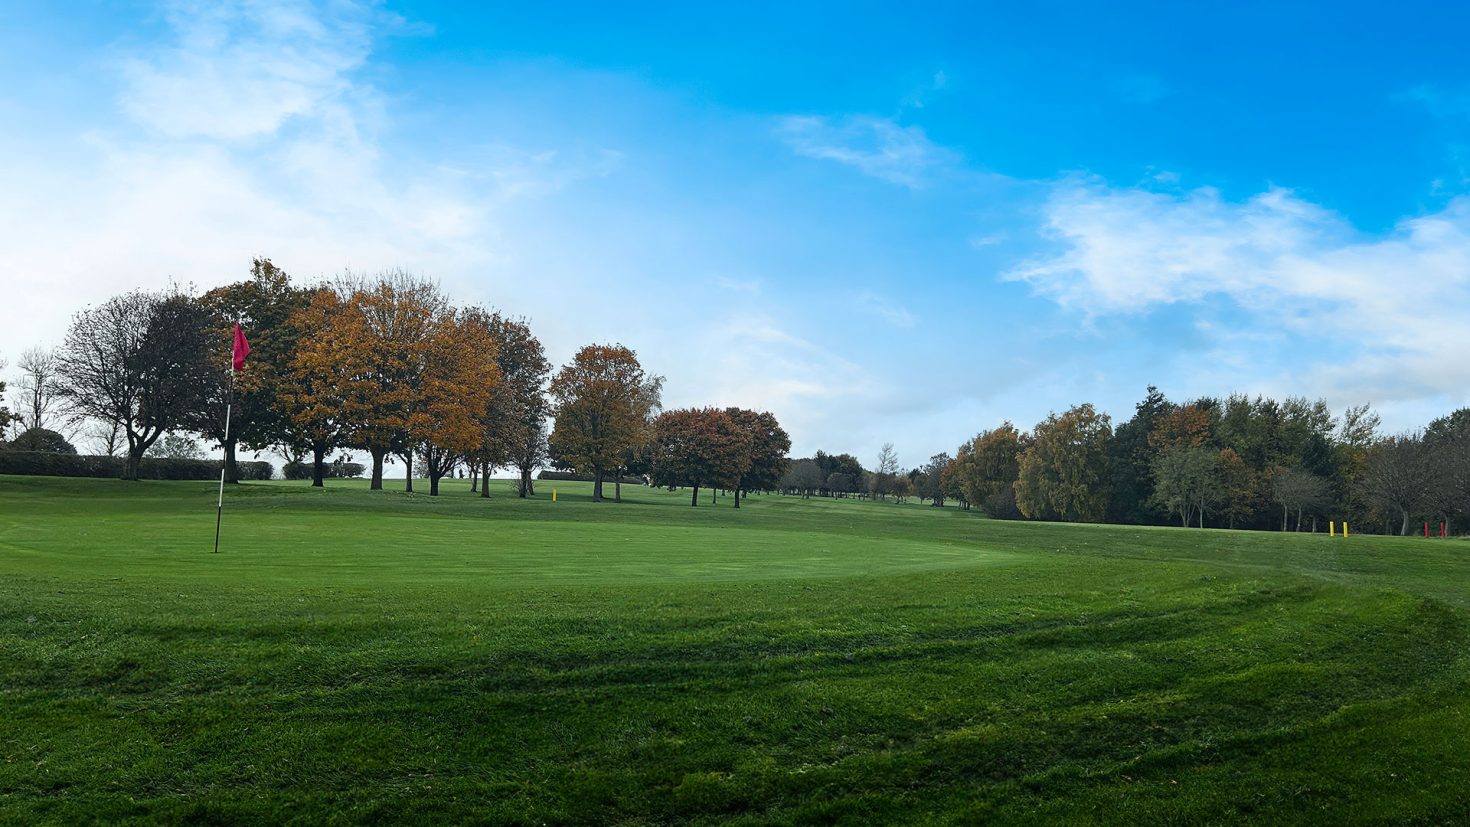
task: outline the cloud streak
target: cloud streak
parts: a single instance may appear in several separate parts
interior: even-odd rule
[[[902,126],[890,119],[856,115],[833,120],[815,116],[791,116],[781,119],[775,132],[798,156],[831,161],[853,168],[866,175],[909,188],[920,188],[933,173],[958,160],[957,153],[933,143],[919,126]]]

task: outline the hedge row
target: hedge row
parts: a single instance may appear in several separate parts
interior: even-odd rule
[[[125,469],[125,459],[120,457],[65,454],[44,452],[0,450],[0,474],[75,477],[121,478]],[[222,462],[215,460],[157,458],[145,458],[140,465],[139,478],[158,480],[201,480],[218,479]],[[247,480],[268,480],[274,477],[274,467],[271,463],[262,461],[237,462],[241,478]]]
[[[324,478],[349,478],[361,476],[365,470],[365,466],[359,462],[328,462],[323,464]],[[313,469],[312,463],[287,462],[281,469],[286,480],[297,480],[312,479]]]
[[[595,481],[593,475],[567,471],[542,470],[537,476],[538,480],[591,482]],[[645,480],[641,477],[623,476],[621,480],[622,484],[643,485]],[[612,476],[608,476],[604,478],[604,483],[613,483],[617,481]]]

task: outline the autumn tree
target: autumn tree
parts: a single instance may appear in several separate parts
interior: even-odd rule
[[[550,394],[554,404],[555,426],[550,438],[551,450],[565,464],[594,477],[593,500],[603,501],[603,478],[608,471],[619,468],[628,452],[643,434],[647,416],[646,376],[633,351],[621,345],[590,345],[581,349],[570,362],[559,371],[550,384]]]
[[[254,258],[249,279],[212,289],[198,300],[210,317],[209,381],[202,387],[201,404],[187,414],[182,426],[223,447],[226,483],[238,482],[237,445],[258,451],[281,443],[288,437],[288,419],[278,402],[301,332],[288,324],[288,320],[307,303],[307,294],[292,287],[288,274],[266,258]],[[245,329],[252,349],[241,371],[234,371],[231,357],[235,322]],[[228,435],[224,432],[227,404],[231,407]]]
[[[732,407],[724,410],[737,429],[748,435],[749,447],[744,466],[738,469],[730,486],[734,493],[734,507],[739,509],[742,491],[774,489],[785,472],[788,462],[787,455],[791,446],[790,439],[773,414]]]
[[[440,480],[462,461],[483,446],[486,423],[495,390],[502,378],[497,360],[498,340],[480,316],[473,314],[463,320],[454,308],[445,308],[431,321],[432,327],[422,344],[424,360],[418,379],[416,395],[408,409],[404,430],[406,440],[421,451],[430,480],[430,496],[438,496]]]
[[[283,420],[282,442],[308,450],[312,459],[312,486],[324,486],[326,456],[344,442],[352,427],[368,410],[373,372],[362,346],[366,334],[358,308],[338,290],[324,286],[306,292],[305,304],[289,317],[283,327],[290,331],[289,338],[296,343],[283,369],[274,403]],[[376,470],[379,488],[381,484],[381,466]]]
[[[1213,408],[1200,402],[1176,407],[1159,417],[1147,438],[1149,447],[1158,452],[1181,447],[1200,447],[1210,440],[1214,426]]]
[[[186,414],[199,406],[201,390],[210,379],[208,360],[212,355],[208,313],[196,302],[179,292],[158,294],[135,290],[79,312],[74,318],[57,358],[58,395],[74,413],[117,425],[129,447],[123,478],[136,481],[143,454],[160,436],[178,425]]]
[[[687,486],[691,488],[691,506],[697,506],[700,486],[734,486],[740,475],[749,467],[753,438],[751,432],[724,411],[713,408],[667,410],[654,419],[652,451],[655,484],[672,488]]]
[[[1027,518],[1069,521],[1098,521],[1106,514],[1107,498],[1106,476],[1108,442],[1111,437],[1110,419],[1088,403],[1077,406],[1060,415],[1052,414],[1034,428],[1034,442],[1020,457],[1015,493],[1018,507]]]
[[[400,456],[406,464],[405,491],[413,491],[413,457],[421,447],[421,435],[413,431],[427,421],[419,415],[426,399],[423,393],[430,352],[430,339],[449,309],[448,301],[436,284],[401,271],[389,271],[370,281],[346,285],[338,290],[350,289],[349,301],[361,324],[355,326],[366,372],[353,382],[351,406],[355,411],[351,437],[353,443],[368,451],[372,459],[372,490],[381,490],[384,458],[391,453]]]

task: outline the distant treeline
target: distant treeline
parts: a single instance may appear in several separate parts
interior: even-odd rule
[[[995,518],[1306,531],[1326,531],[1328,521],[1349,522],[1358,531],[1410,534],[1427,521],[1436,535],[1441,522],[1457,533],[1470,530],[1470,408],[1433,420],[1422,432],[1379,434],[1380,418],[1365,404],[1334,415],[1325,402],[1293,397],[1284,400],[1238,395],[1173,403],[1151,386],[1131,418],[1114,428],[1110,417],[1086,403],[1050,416],[1027,431],[1007,422],[908,472],[900,474],[889,444],[872,472],[849,454],[824,454],[795,461],[780,481],[785,492],[824,496],[921,497],[939,506],[952,499],[964,508],[976,507]]]

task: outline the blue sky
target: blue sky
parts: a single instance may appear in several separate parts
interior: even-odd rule
[[[1151,382],[1176,399],[1235,391],[1321,396],[1337,407],[1371,401],[1391,428],[1410,428],[1468,402],[1470,286],[1470,55],[1462,46],[1470,15],[1447,4],[974,4],[619,4],[296,3],[0,5],[0,150],[0,359],[61,338],[71,312],[121,289],[185,282],[202,288],[245,276],[251,255],[268,255],[301,279],[400,266],[438,279],[455,298],[528,316],[558,362],[588,341],[624,341],[667,380],[667,404],[741,404],[771,408],[793,433],[796,451],[850,451],[869,459],[889,440],[909,466],[1007,418],[1025,426],[1073,403],[1091,400],[1123,420]]]

